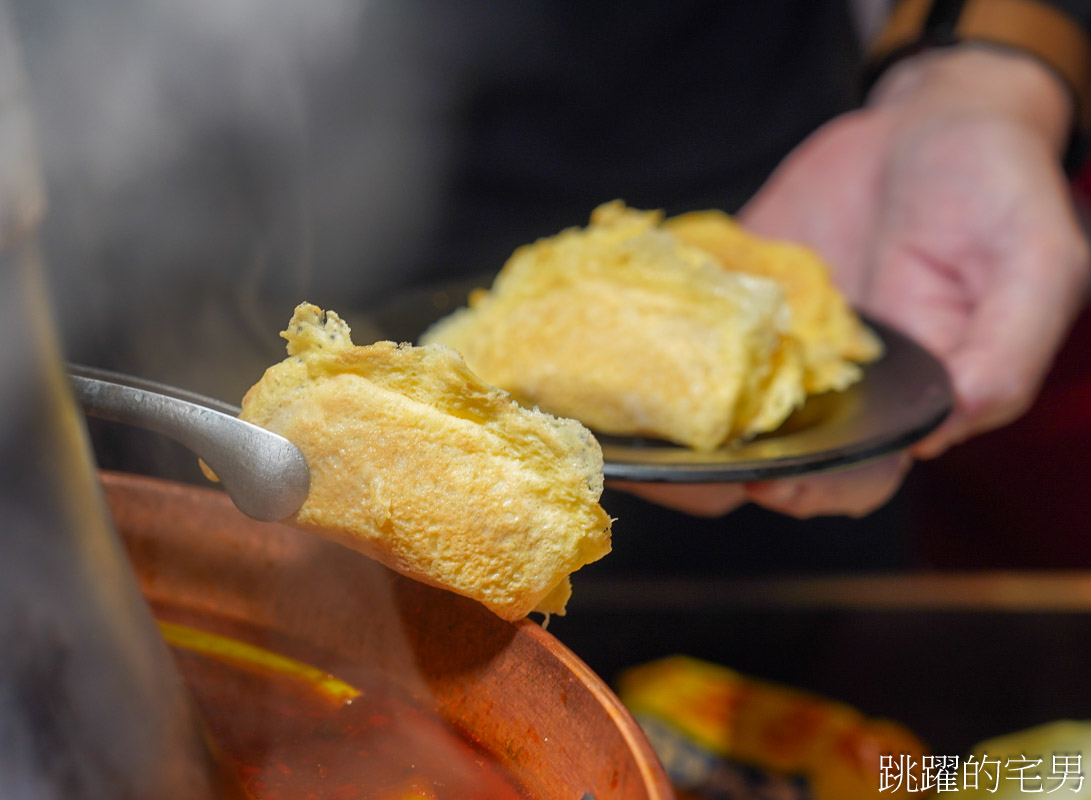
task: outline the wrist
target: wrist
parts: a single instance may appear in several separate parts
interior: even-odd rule
[[[1057,155],[1063,154],[1070,139],[1074,124],[1074,103],[1066,84],[1055,72],[1032,56],[1013,50],[965,42],[955,46],[932,49],[895,63],[876,82],[867,98],[867,105],[874,108],[905,109],[924,107],[964,116],[983,115],[1012,120],[1040,134]]]

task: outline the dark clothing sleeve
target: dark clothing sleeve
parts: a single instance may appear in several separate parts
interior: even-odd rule
[[[593,206],[617,198],[639,208],[662,208],[668,213],[704,208],[739,209],[786,154],[817,126],[858,103],[857,79],[862,50],[844,0],[781,0],[758,3],[688,0],[665,3],[559,3],[554,0],[531,0],[517,4],[501,1],[460,5],[448,15],[430,14],[439,53],[452,65],[442,73],[458,83],[452,114],[456,157],[446,200],[442,243],[427,258],[431,278],[471,269],[496,270],[516,246],[568,226],[585,224]]]

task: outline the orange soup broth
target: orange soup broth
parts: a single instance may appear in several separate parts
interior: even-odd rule
[[[179,668],[217,746],[236,771],[242,785],[254,800],[517,800],[531,799],[493,758],[438,714],[377,673],[361,681],[357,673],[350,684],[360,693],[353,698],[335,697],[305,677],[249,660],[223,657],[178,646],[172,648]],[[225,624],[218,620],[208,629],[223,637]],[[206,627],[190,618],[184,623],[200,632]],[[264,633],[258,641],[273,641]]]

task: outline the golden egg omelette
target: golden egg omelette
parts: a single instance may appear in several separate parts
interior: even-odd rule
[[[471,369],[526,404],[582,422],[598,433],[654,437],[709,452],[777,428],[812,393],[845,387],[861,377],[859,362],[878,356],[880,345],[835,290],[823,262],[800,246],[764,241],[745,233],[728,217],[711,212],[665,220],[659,212],[638,211],[616,201],[596,208],[587,227],[569,229],[515,250],[488,290],[475,292],[467,305],[427,329],[420,341],[447,344],[462,353]]]
[[[442,345],[416,346],[386,342],[356,347],[347,324],[334,313],[306,303],[299,305],[284,333],[289,358],[269,368],[243,399],[241,418],[283,435],[302,450],[310,469],[311,487],[307,500],[291,522],[359,551],[408,576],[478,600],[502,618],[516,620],[533,611],[562,614],[571,591],[569,574],[609,552],[611,520],[598,503],[603,487],[603,459],[598,443],[583,425],[520,406],[508,394],[475,376],[456,352]]]

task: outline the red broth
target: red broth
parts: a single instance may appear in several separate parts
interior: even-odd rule
[[[221,751],[235,769],[246,791],[257,800],[525,800],[529,798],[492,758],[481,751],[432,710],[426,708],[381,676],[351,685],[360,694],[350,700],[327,690],[298,670],[270,668],[254,658],[230,658],[190,647],[174,646],[177,663]],[[235,640],[208,634],[230,645]],[[188,629],[196,639],[202,636],[201,630]]]

